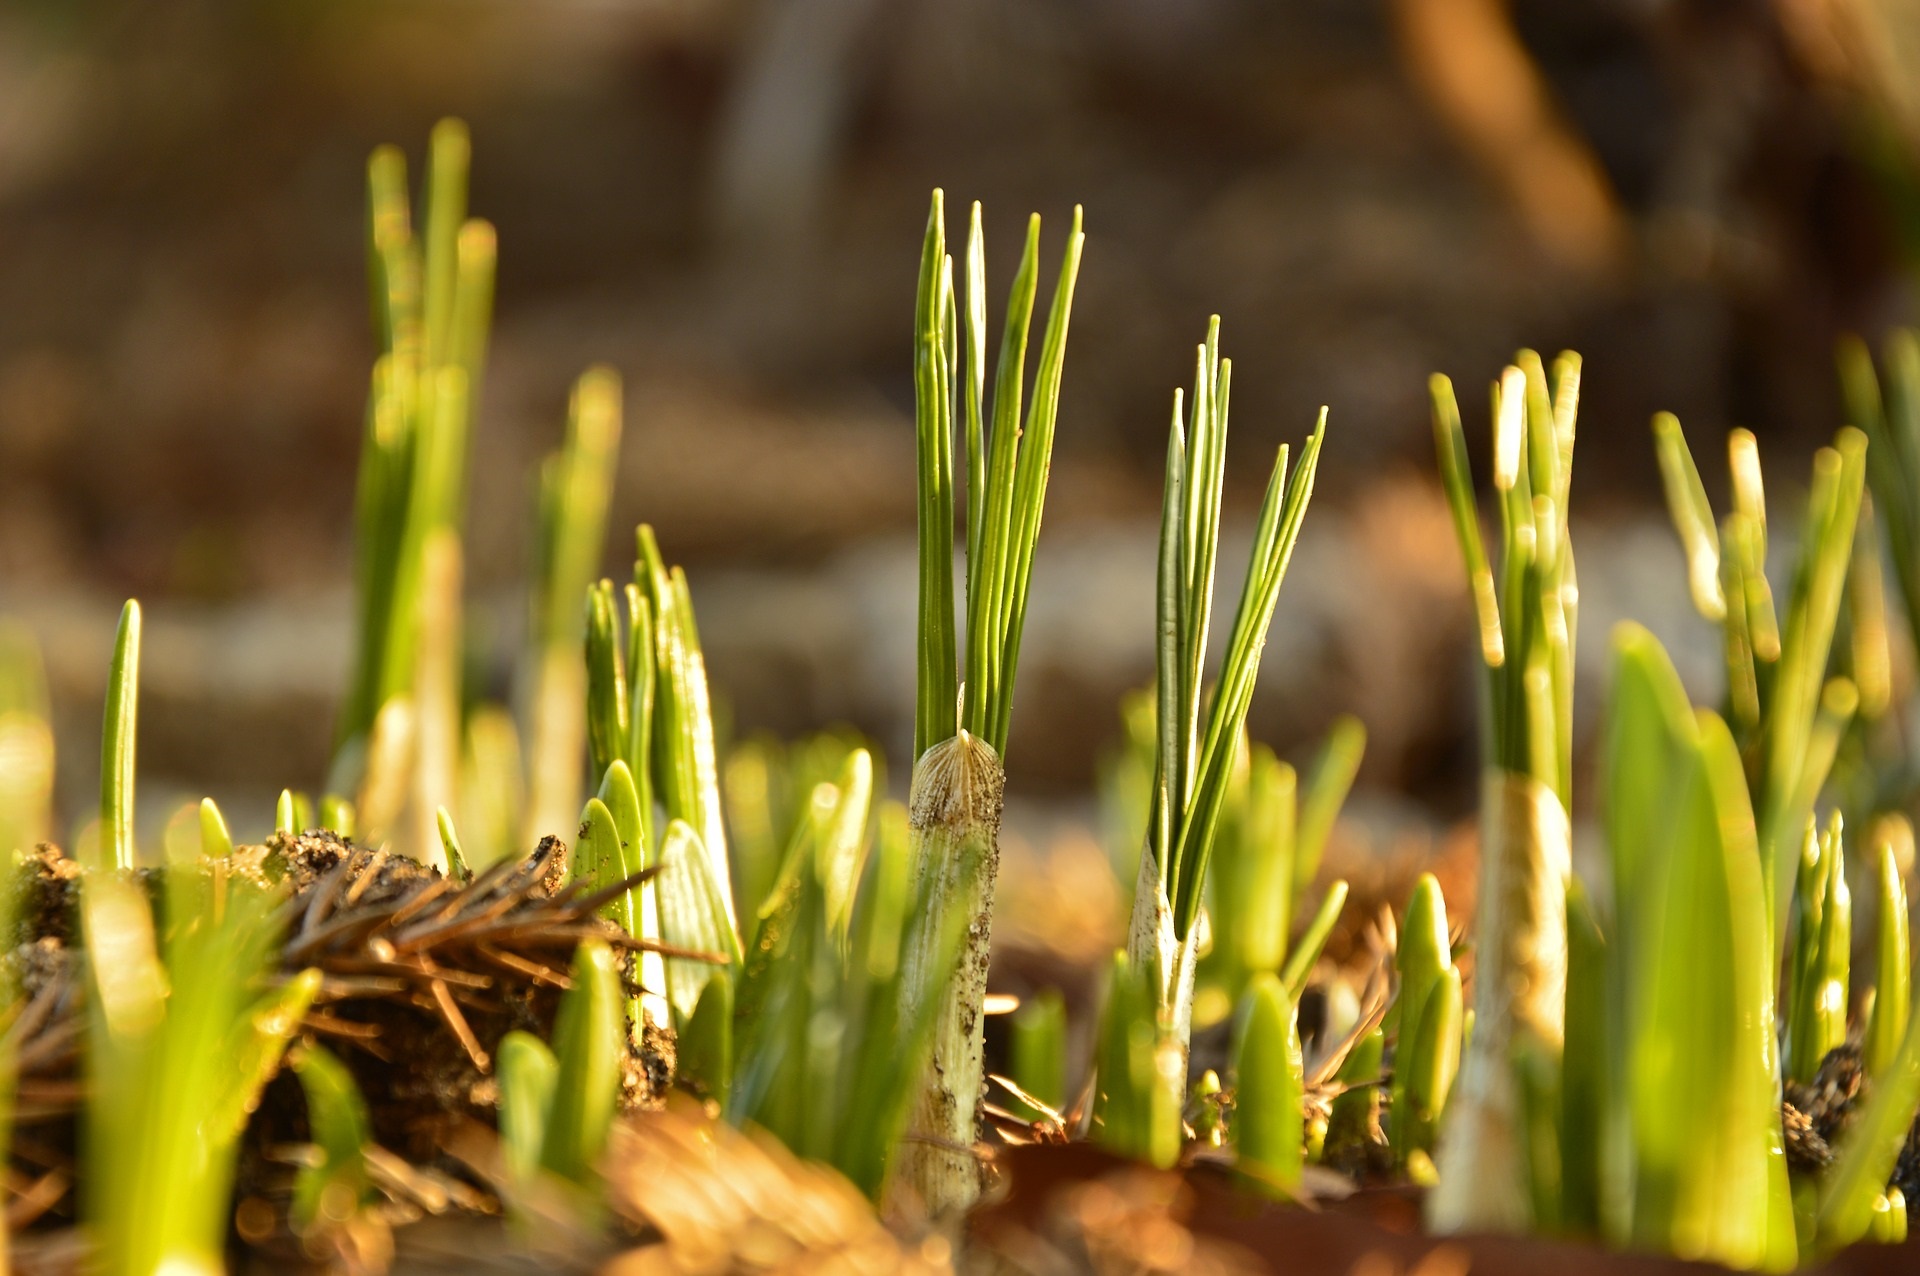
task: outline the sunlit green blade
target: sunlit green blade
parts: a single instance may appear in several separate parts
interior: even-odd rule
[[[462,882],[471,880],[472,874],[470,865],[459,839],[451,816],[444,807],[436,808],[436,826],[444,856],[451,876]]]
[[[990,437],[986,441],[985,486],[979,505],[983,516],[976,563],[969,538],[965,726],[975,734],[989,738],[999,699],[996,689],[1007,674],[1002,665],[1007,647],[994,636],[1004,634],[1011,601],[1005,587],[1013,532],[1025,368],[1033,310],[1037,299],[1040,217],[1030,216],[1022,254],[1009,295],[995,373]]]
[[[602,801],[596,797],[588,800],[580,818],[579,843],[574,852],[572,869],[575,879],[584,882],[589,892],[595,892],[611,886],[627,877],[626,858],[615,818]],[[632,891],[621,894],[603,906],[601,913],[631,934],[635,933],[637,920],[632,912]]]
[[[1335,721],[1307,778],[1298,821],[1298,836],[1294,859],[1294,893],[1297,898],[1315,878],[1339,812],[1357,776],[1366,743],[1366,727],[1356,718],[1345,714]]]
[[[1709,620],[1720,620],[1726,614],[1727,602],[1720,585],[1720,546],[1715,519],[1699,474],[1676,417],[1669,413],[1658,413],[1653,420],[1653,432],[1669,511],[1686,557],[1690,589],[1696,609]]]
[[[951,369],[947,366],[941,282],[946,261],[943,192],[934,190],[924,243],[916,302],[914,351],[920,560],[919,647],[914,756],[953,734],[957,700],[957,655],[953,577],[954,489],[950,385]]]
[[[1081,208],[1074,208],[1063,261],[1054,291],[1035,376],[1033,396],[1020,437],[1007,546],[999,591],[1005,602],[997,638],[1000,649],[991,715],[982,734],[1003,758],[1007,746],[1012,700],[1027,607],[1032,567],[1050,470],[1071,309],[1084,242]],[[981,635],[988,641],[996,641],[996,635]]]
[[[1415,884],[1400,930],[1395,959],[1399,992],[1390,1013],[1398,1028],[1396,1064],[1392,1084],[1391,1141],[1396,1159],[1403,1162],[1414,1146],[1411,1124],[1413,1108],[1406,1098],[1406,1085],[1414,1070],[1404,1065],[1416,1058],[1416,1040],[1429,997],[1452,965],[1447,912],[1440,885],[1431,874],[1422,874]]]
[[[1920,1108],[1920,1016],[1910,1016],[1908,1027],[1893,1061],[1877,1075],[1863,1111],[1854,1118],[1840,1142],[1835,1161],[1822,1181],[1819,1199],[1818,1241],[1822,1251],[1835,1249],[1861,1239],[1870,1227],[1874,1198],[1883,1192]]]
[[[355,808],[352,802],[336,794],[326,794],[321,799],[319,813],[319,827],[335,833],[344,840],[351,841],[355,835]]]
[[[738,964],[742,949],[727,915],[722,892],[709,870],[709,860],[695,830],[683,821],[674,820],[665,834],[655,886],[662,940],[673,947],[719,955]],[[666,961],[667,995],[676,1015],[684,1019],[695,1012],[701,992],[714,968],[706,962],[676,958]]]
[[[208,858],[225,858],[232,855],[233,841],[227,825],[218,807],[211,798],[203,798],[198,808],[201,854]]]
[[[1771,907],[1776,927],[1785,923],[1783,901],[1792,876],[1800,823],[1800,802],[1812,800],[1805,771],[1826,680],[1825,674],[1843,594],[1865,479],[1866,437],[1857,430],[1845,429],[1833,445],[1816,454],[1801,557],[1782,634],[1782,649],[1769,715],[1761,838],[1770,868]]]
[[[1290,999],[1296,1002],[1305,989],[1307,980],[1320,956],[1344,907],[1349,890],[1348,882],[1337,880],[1329,884],[1320,906],[1296,945],[1280,975],[1280,980]]]
[[[102,734],[100,812],[101,861],[110,868],[131,869],[135,863],[134,820],[136,747],[141,621],[141,609],[137,600],[128,600],[121,613],[109,672]]]
[[[1480,534],[1479,519],[1457,402],[1450,379],[1436,373],[1429,382],[1436,447],[1443,483],[1458,540],[1466,564],[1474,605],[1483,663],[1491,670],[1504,662],[1504,645],[1493,574]]]
[[[581,375],[570,395],[565,443],[543,467],[539,523],[541,531],[529,654],[532,676],[527,742],[530,771],[523,842],[530,846],[542,835],[564,832],[580,801],[581,755],[586,743],[583,599],[602,559],[608,504],[617,466],[622,427],[622,388],[617,372],[598,366]]]
[[[1345,1149],[1360,1148],[1373,1139],[1379,1119],[1381,1070],[1384,1056],[1385,1032],[1376,1029],[1361,1038],[1349,1052],[1336,1075],[1336,1082],[1346,1087],[1333,1101],[1324,1145],[1330,1158]]]
[[[1876,1077],[1892,1065],[1906,1032],[1912,1004],[1911,976],[1912,959],[1907,894],[1899,865],[1902,850],[1910,861],[1913,853],[1913,831],[1905,816],[1887,815],[1875,829],[1873,841],[1877,858],[1875,974],[1873,1010],[1864,1034],[1861,1060],[1869,1077]]]
[[[1450,966],[1443,972],[1423,1004],[1419,1021],[1409,1038],[1404,1066],[1408,1073],[1402,1091],[1408,1111],[1394,1121],[1402,1145],[1395,1150],[1403,1160],[1417,1151],[1430,1153],[1459,1068],[1463,1043],[1464,1008],[1459,970]]]
[[[587,591],[585,659],[587,675],[587,732],[593,776],[603,776],[614,762],[624,758],[629,736],[629,708],[625,673],[626,653],[621,638],[612,581],[602,579]]]
[[[647,849],[644,842],[644,821],[642,801],[633,773],[624,759],[616,759],[607,769],[600,786],[598,797],[611,815],[621,848],[621,877],[632,875],[647,867]]]

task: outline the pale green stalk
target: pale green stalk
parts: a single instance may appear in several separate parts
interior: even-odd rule
[[[915,881],[930,894],[937,921],[905,956],[907,986],[942,988],[908,1143],[899,1161],[896,1189],[911,1193],[936,1216],[966,1208],[979,1193],[981,1171],[971,1152],[983,1082],[984,1002],[1004,770],[1014,684],[1054,438],[1071,308],[1084,238],[1076,209],[1042,338],[1031,399],[1022,416],[1028,337],[1037,294],[1039,217],[1032,217],[1005,320],[990,412],[986,407],[984,245],[977,207],[970,222],[963,297],[958,296],[945,239],[943,194],[935,190],[923,245],[914,327],[919,585],[914,767],[908,802]],[[956,505],[955,434],[964,429],[968,485],[963,648],[953,578]],[[966,948],[951,982],[930,964],[942,960],[949,919],[963,919]]]
[[[1565,901],[1571,870],[1571,722],[1577,591],[1567,520],[1579,377],[1578,356],[1562,354],[1550,377],[1536,354],[1523,350],[1493,389],[1493,475],[1502,546],[1497,575],[1482,546],[1459,415],[1450,382],[1437,375],[1431,382],[1436,447],[1477,614],[1484,679],[1481,857],[1472,1038],[1435,1158],[1440,1183],[1427,1200],[1427,1223],[1437,1231],[1527,1231],[1534,1202],[1515,1060],[1557,1073],[1562,1052],[1567,948]]]

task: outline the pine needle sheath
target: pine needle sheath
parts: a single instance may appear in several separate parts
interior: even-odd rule
[[[1051,456],[1072,301],[1084,237],[1076,208],[1041,343],[1031,403],[1021,404],[1029,333],[1037,292],[1040,219],[1032,216],[1006,314],[990,411],[981,401],[985,386],[984,238],[977,204],[970,214],[963,297],[956,296],[953,263],[946,250],[943,194],[935,190],[924,240],[914,323],[920,584],[914,769],[909,801],[911,856],[916,890],[929,891],[934,923],[920,928],[905,957],[905,988],[944,987],[929,964],[950,960],[940,940],[952,929],[942,919],[966,920],[966,946],[933,1021],[929,1054],[894,1182],[937,1214],[965,1208],[979,1191],[979,1168],[971,1153],[983,1080],[984,1002],[1006,749],[1015,676]],[[962,649],[953,579],[956,431],[965,431],[967,569]]]

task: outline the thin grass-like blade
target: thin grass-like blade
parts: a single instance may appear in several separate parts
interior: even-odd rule
[[[139,663],[142,616],[138,600],[128,600],[121,613],[109,672],[102,738],[100,803],[99,807],[101,858],[106,866],[127,871],[135,865],[134,812]]]

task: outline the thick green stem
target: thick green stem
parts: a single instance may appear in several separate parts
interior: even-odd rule
[[[909,801],[910,844],[917,890],[929,890],[929,924],[918,929],[919,940],[905,952],[904,986],[940,988],[930,1055],[897,1164],[894,1188],[912,1193],[934,1218],[955,1213],[973,1204],[981,1188],[980,1165],[973,1152],[983,1080],[984,1017],[1004,775],[998,755],[984,740],[964,730],[927,750],[914,770]],[[950,976],[925,973],[926,964],[943,959],[937,937],[948,932],[948,919],[966,917],[966,934],[959,961]]]

